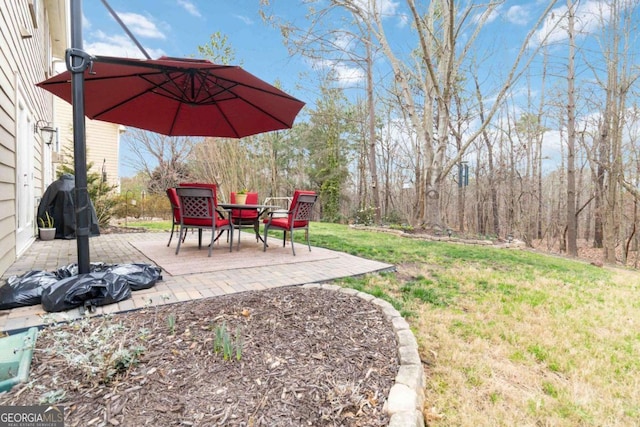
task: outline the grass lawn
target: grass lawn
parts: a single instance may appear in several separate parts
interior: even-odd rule
[[[355,230],[341,225],[312,223],[310,235],[312,244],[398,265],[398,272],[348,279],[337,284],[362,290],[389,301],[405,316],[418,340],[427,380],[425,417],[431,426],[639,426],[640,414],[640,276],[638,272],[615,268],[599,268],[582,262],[520,250],[423,241],[389,234]]]

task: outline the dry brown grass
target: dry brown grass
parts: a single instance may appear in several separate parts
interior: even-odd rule
[[[497,290],[465,297],[464,283],[471,283],[478,272],[467,269],[449,273],[460,278],[462,286],[458,302],[454,306],[441,308],[423,304],[414,307],[416,314],[410,320],[421,346],[421,355],[426,364],[427,378],[425,418],[431,426],[640,426],[640,274],[616,269],[612,281],[579,288],[548,279],[540,279],[530,282],[514,276],[513,281],[522,292],[510,296]],[[429,276],[428,267],[411,273]],[[499,287],[501,283],[489,283],[489,287]]]

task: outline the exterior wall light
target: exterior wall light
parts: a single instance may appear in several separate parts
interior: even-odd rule
[[[34,132],[40,134],[46,144],[50,146],[54,140],[54,136],[57,137],[58,132],[57,128],[52,127],[51,123],[43,120],[38,120],[34,126]]]

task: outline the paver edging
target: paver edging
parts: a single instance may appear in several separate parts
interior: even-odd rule
[[[316,288],[341,292],[357,296],[380,307],[386,318],[390,323],[398,340],[398,348],[399,370],[384,406],[384,410],[390,415],[389,427],[421,427],[425,426],[422,410],[425,398],[424,391],[425,380],[416,340],[406,321],[394,307],[388,302],[359,291],[355,292],[350,288],[343,288],[335,285],[311,283],[301,286],[310,290]]]

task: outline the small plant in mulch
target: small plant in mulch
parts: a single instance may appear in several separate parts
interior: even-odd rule
[[[145,337],[145,331],[135,332],[133,337],[127,335],[127,330],[121,322],[115,322],[113,316],[104,316],[98,324],[89,317],[85,316],[68,324],[58,324],[50,326],[41,333],[49,334],[53,340],[53,345],[41,351],[51,356],[59,358],[78,369],[88,381],[107,384],[139,363],[140,357],[145,351],[143,344]]]
[[[237,361],[241,360],[243,344],[240,325],[237,327],[235,337],[232,337],[228,330],[225,321],[221,325],[217,325],[214,330],[214,335],[213,350],[215,355],[222,355],[224,361],[232,360],[234,356]]]
[[[167,320],[167,324],[169,329],[170,335],[175,335],[176,318],[175,314],[169,314]]]
[[[42,395],[39,401],[40,404],[45,404],[52,405],[65,400],[66,396],[66,391],[61,389],[57,389],[55,390],[51,390],[47,392]]]

